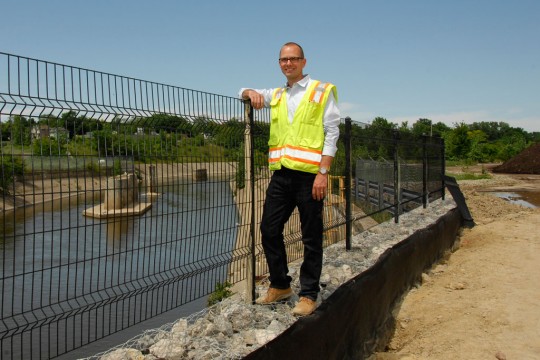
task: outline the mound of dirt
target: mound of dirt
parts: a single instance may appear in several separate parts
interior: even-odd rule
[[[527,148],[517,155],[511,159],[498,166],[493,168],[492,171],[498,173],[521,174],[540,174],[540,143],[531,146]]]

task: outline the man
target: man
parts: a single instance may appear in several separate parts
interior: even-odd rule
[[[288,274],[288,265],[283,233],[284,227],[294,209],[298,207],[301,222],[302,240],[304,247],[304,257],[300,272],[300,285],[299,300],[293,310],[294,314],[300,316],[311,314],[315,310],[317,297],[320,290],[319,283],[322,267],[323,252],[322,248],[323,232],[323,200],[326,195],[329,170],[336,152],[339,133],[340,114],[337,104],[337,91],[334,85],[314,80],[303,73],[306,61],[302,47],[296,43],[290,42],[282,46],[279,57],[279,65],[288,82],[284,88],[270,89],[241,89],[240,94],[243,99],[249,99],[255,109],[271,106],[271,120],[269,144],[269,166],[273,173],[266,195],[261,224],[262,243],[270,273],[270,286],[266,294],[255,301],[259,304],[267,304],[286,299],[293,295],[290,283],[292,279]]]

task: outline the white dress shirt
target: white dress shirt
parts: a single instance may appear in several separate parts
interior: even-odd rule
[[[339,136],[339,127],[341,115],[332,91],[330,93],[324,110],[323,119],[323,124],[325,136],[322,155],[334,157],[337,150],[337,143]],[[297,82],[291,87],[287,87],[286,96],[289,121],[292,123],[295,112],[307,89],[313,81],[308,74],[304,78]],[[264,106],[269,107],[275,89],[260,89],[242,88],[239,92],[239,97],[242,98],[242,92],[248,89],[253,90],[264,96]]]

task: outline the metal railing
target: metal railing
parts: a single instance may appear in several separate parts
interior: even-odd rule
[[[211,294],[218,283],[242,284],[254,297],[255,281],[267,273],[258,230],[265,191],[270,175],[267,165],[268,110],[251,111],[249,106],[234,98],[8,54],[0,53],[0,207],[0,350],[3,358],[26,359],[53,358]],[[442,143],[433,139],[416,140],[382,139],[365,134],[363,126],[348,119],[341,125],[340,149],[333,164],[329,193],[325,203],[325,245],[349,239],[354,231],[361,231],[400,213],[443,195],[444,156]],[[363,171],[356,159],[382,159],[383,155],[393,159],[394,168],[382,181],[393,189],[382,209],[358,197]],[[290,261],[303,256],[298,215],[294,213],[284,231]],[[400,193],[409,188],[421,192],[423,201],[404,208]],[[403,165],[422,169],[405,178]]]

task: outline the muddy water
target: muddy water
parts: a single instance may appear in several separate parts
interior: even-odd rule
[[[67,199],[0,213],[0,251],[0,335],[0,359],[34,359],[55,357],[83,344],[90,344],[66,354],[62,359],[82,358],[109,349],[149,329],[154,329],[171,321],[199,311],[206,307],[206,295],[217,282],[223,282],[227,275],[227,265],[235,245],[238,220],[238,212],[228,182],[212,182],[208,181],[187,186],[172,186],[157,189],[161,196],[156,198],[151,209],[143,215],[116,219],[96,219],[82,216],[83,210],[96,205],[99,199]]]
[[[534,208],[540,207],[540,192],[530,191],[499,191],[497,192],[493,192],[494,195],[508,201],[525,207]]]

